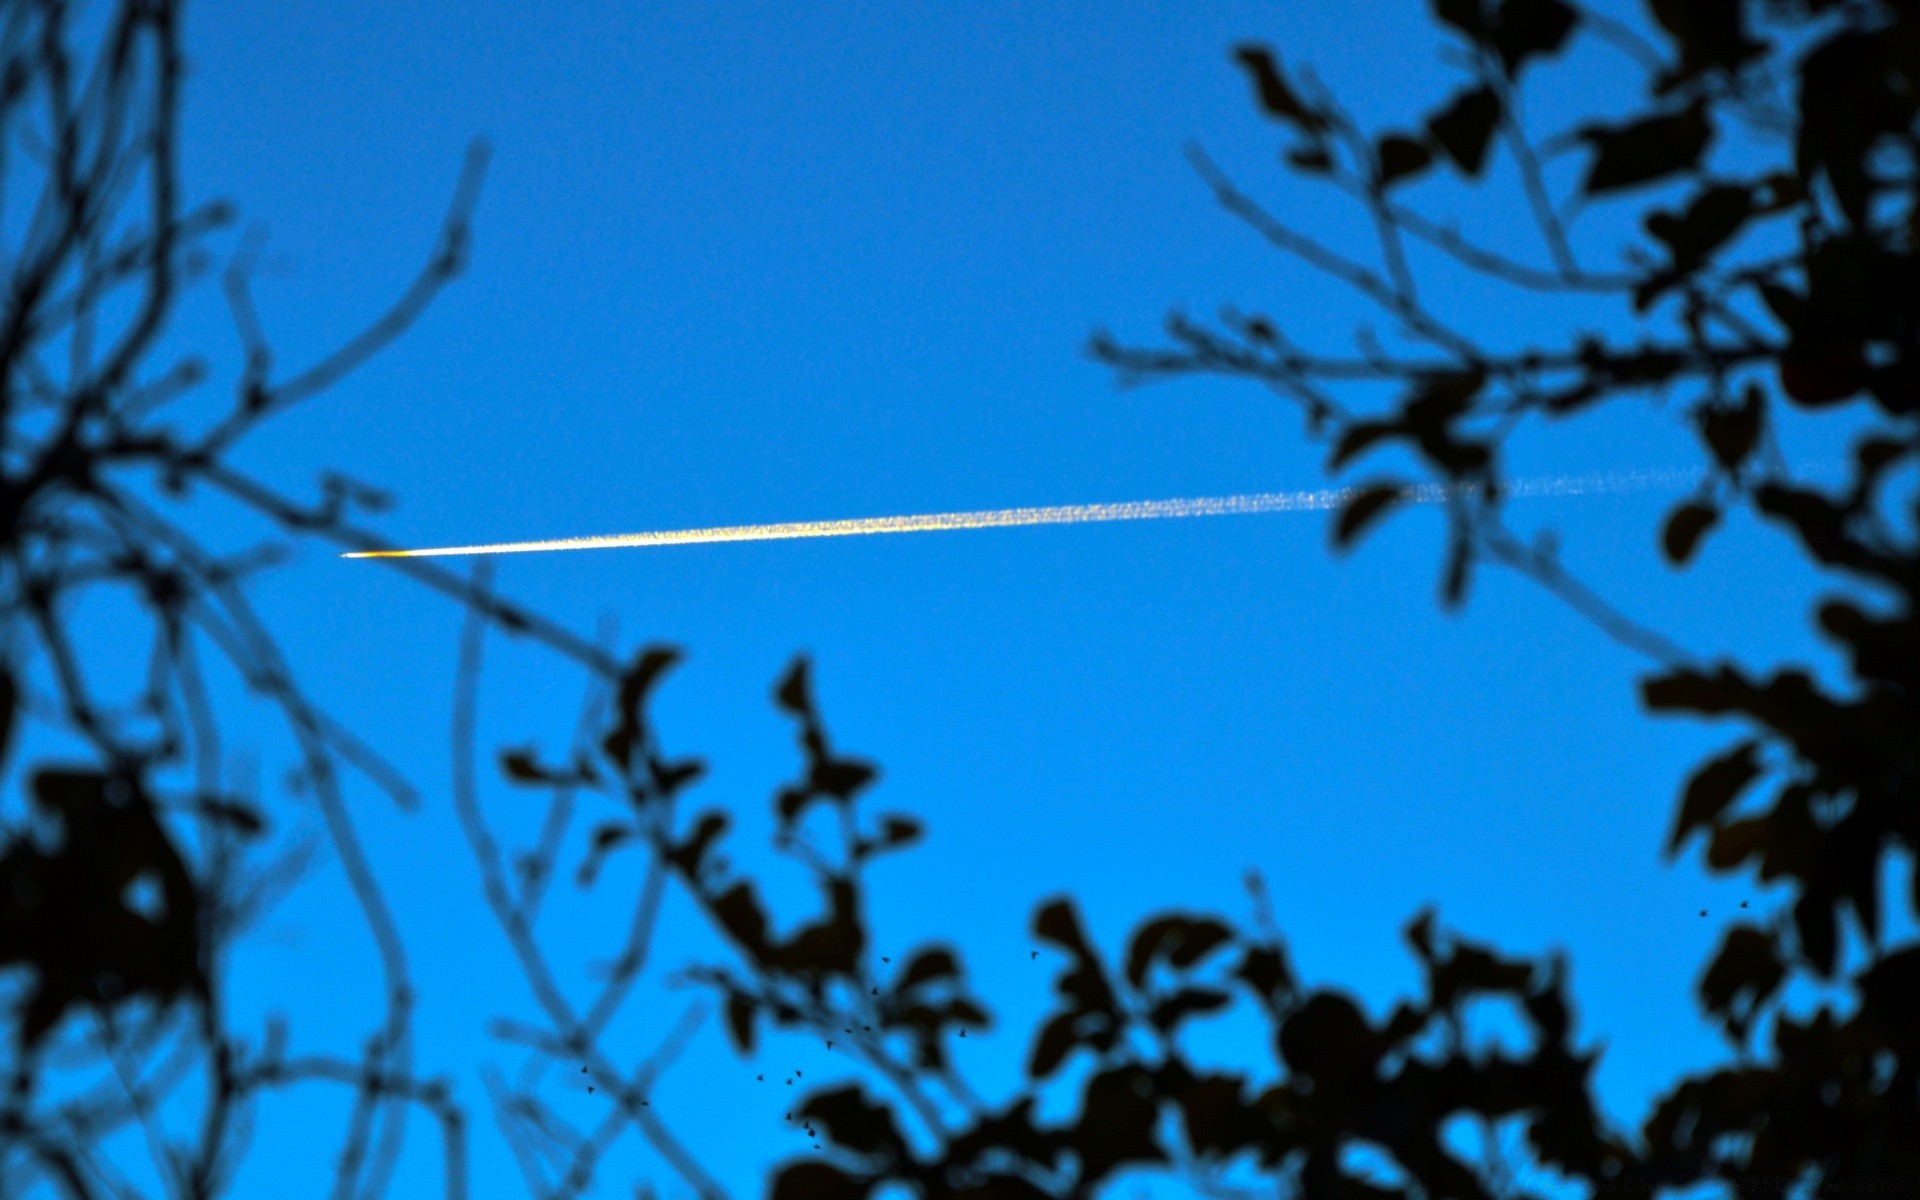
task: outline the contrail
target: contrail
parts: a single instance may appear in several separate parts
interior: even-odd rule
[[[426,557],[696,544],[932,531],[1337,509],[1361,490],[1350,487],[1325,490],[1246,494],[1236,496],[1070,505],[705,528],[406,550],[361,551],[344,554],[344,558]],[[1506,482],[1504,492],[1511,497],[1566,496],[1621,493],[1691,482],[1699,478],[1698,471],[1669,470],[1621,472]],[[1403,503],[1433,504],[1470,490],[1469,486],[1425,484],[1406,488]]]

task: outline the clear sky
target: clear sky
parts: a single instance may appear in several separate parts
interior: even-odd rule
[[[185,182],[194,197],[228,196],[269,233],[257,300],[287,370],[339,342],[398,291],[425,256],[472,136],[494,148],[468,272],[399,344],[329,395],[272,424],[242,451],[250,469],[291,483],[334,466],[400,497],[380,527],[401,545],[453,544],[713,525],[1326,487],[1294,410],[1256,387],[1194,380],[1123,392],[1082,350],[1095,327],[1149,343],[1170,307],[1204,318],[1225,302],[1270,313],[1304,343],[1343,350],[1367,312],[1220,213],[1181,154],[1192,139],[1288,219],[1364,251],[1347,204],[1284,178],[1229,48],[1251,38],[1311,64],[1369,121],[1426,112],[1452,88],[1422,4],[849,4],[208,3],[190,9]],[[1324,513],[525,556],[496,560],[505,591],[583,632],[614,617],[621,647],[666,640],[689,651],[654,709],[670,749],[707,756],[714,773],[690,798],[740,815],[725,853],[771,886],[783,924],[814,911],[799,868],[766,852],[768,799],[798,761],[768,692],[794,652],[808,652],[835,744],[883,767],[867,806],[924,816],[928,841],[868,873],[879,952],[952,939],[1001,1024],[959,1057],[979,1091],[1003,1097],[1049,997],[1049,958],[1029,959],[1031,912],[1048,896],[1071,893],[1109,956],[1142,917],[1175,905],[1249,918],[1241,873],[1259,867],[1302,976],[1351,988],[1377,1017],[1419,983],[1400,929],[1427,902],[1448,928],[1519,954],[1569,949],[1581,1040],[1606,1042],[1598,1089],[1615,1117],[1638,1124],[1654,1086],[1725,1055],[1696,1013],[1691,986],[1731,908],[1771,900],[1659,856],[1684,772],[1733,731],[1645,719],[1636,701],[1641,663],[1522,579],[1486,572],[1460,616],[1436,605],[1443,522],[1428,509],[1394,516],[1351,557],[1332,555]],[[448,798],[448,718],[460,614],[376,563],[344,562],[313,545],[258,591],[312,695],[410,771],[426,804],[405,816],[359,786],[353,803],[414,955],[424,1069],[451,1072],[474,1120],[475,1195],[520,1195],[519,1177],[490,1120],[478,1065],[519,1061],[484,1023],[537,1014],[489,918]],[[1737,518],[1684,575],[1658,562],[1655,531],[1675,492],[1517,502],[1517,524],[1558,529],[1568,562],[1630,610],[1702,654],[1805,655],[1808,581],[1790,554]],[[297,1049],[352,1051],[374,1017],[373,956],[332,865],[322,865],[234,965],[236,1013],[288,1012]],[[706,1166],[741,1196],[803,1141],[779,1120],[792,1092],[753,1080],[797,1065],[822,1084],[852,1071],[816,1044],[774,1038],[751,1063],[734,1056],[715,1014],[654,1100]],[[1515,475],[1672,468],[1697,460],[1676,397],[1524,441]],[[564,746],[583,681],[540,651],[494,642],[482,700],[482,744]],[[309,1096],[264,1109],[242,1195],[329,1164],[345,1105]],[[727,956],[676,899],[620,1051],[641,1059],[690,998],[660,985],[665,969]],[[640,874],[628,856],[546,931],[566,962],[584,963],[616,948]],[[1566,315],[1456,279],[1459,322],[1501,345],[1557,336]],[[202,287],[184,312],[177,344],[236,357],[216,288]],[[1418,195],[1538,256],[1498,197],[1477,209],[1442,184]],[[685,1193],[632,1134],[606,1163],[600,1195],[643,1177]],[[432,1129],[416,1120],[397,1194],[416,1195],[438,1177]],[[1606,81],[1574,70],[1541,98],[1547,111],[1606,96]],[[265,735],[235,743],[275,785],[285,749]],[[510,825],[530,801],[490,782],[488,809]],[[1219,1052],[1272,1078],[1266,1043]],[[318,825],[290,799],[275,809],[286,837]],[[1833,445],[1788,440],[1809,461]]]

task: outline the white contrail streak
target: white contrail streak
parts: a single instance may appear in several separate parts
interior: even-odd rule
[[[405,550],[366,551],[343,554],[345,558],[426,557],[696,544],[1004,527],[1337,509],[1360,491],[1355,487],[1323,490],[1248,494],[1220,497],[1071,505],[706,528]],[[1504,494],[1514,497],[1565,496],[1622,493],[1691,482],[1699,478],[1698,471],[1671,470],[1622,472],[1506,482]],[[1403,503],[1434,504],[1468,489],[1461,486],[1429,484],[1407,487]]]

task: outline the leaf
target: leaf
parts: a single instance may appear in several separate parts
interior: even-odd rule
[[[1389,509],[1406,495],[1406,488],[1398,482],[1384,482],[1367,485],[1343,506],[1336,520],[1334,531],[1335,546],[1343,550],[1349,548],[1364,531],[1386,514]]]
[[[900,847],[918,840],[923,836],[924,828],[921,822],[913,818],[899,815],[889,814],[882,821],[881,844],[888,847]]]
[[[918,954],[902,971],[894,986],[896,990],[903,991],[909,988],[938,979],[953,979],[959,976],[959,965],[954,955],[946,949],[936,948]]]
[[[1663,549],[1670,562],[1677,566],[1685,566],[1694,555],[1702,538],[1719,522],[1720,514],[1717,508],[1707,503],[1692,501],[1680,505],[1670,514],[1663,527],[1662,540]]]
[[[1061,1064],[1078,1041],[1075,1027],[1080,1015],[1077,1011],[1056,1014],[1041,1031],[1036,1040],[1027,1065],[1027,1076],[1037,1081],[1050,1076]]]
[[[1765,412],[1764,394],[1758,384],[1749,384],[1745,390],[1740,405],[1733,407],[1704,405],[1695,412],[1701,435],[1721,467],[1730,472],[1737,471],[1758,445]]]
[[[1478,177],[1484,165],[1492,134],[1501,114],[1500,103],[1492,88],[1482,87],[1460,93],[1447,108],[1429,119],[1427,123],[1428,134],[1467,177]]]
[[[1148,1021],[1163,1033],[1173,1033],[1180,1022],[1192,1016],[1215,1012],[1228,1006],[1232,1000],[1226,992],[1210,988],[1188,988],[1175,993],[1157,1004],[1149,1011]]]
[[[778,707],[794,716],[807,717],[812,711],[810,692],[810,663],[802,654],[794,659],[775,691],[775,700]]]
[[[501,758],[502,769],[507,778],[515,782],[539,785],[548,783],[551,775],[536,762],[532,749],[502,751]]]
[[[606,822],[597,827],[592,837],[588,852],[576,874],[576,881],[580,887],[591,886],[606,856],[614,849],[635,837],[637,832],[632,826],[619,822]]]
[[[1558,53],[1577,24],[1577,13],[1561,0],[1504,0],[1498,11],[1498,22],[1491,38],[1508,77],[1515,77],[1528,58]]]
[[[1442,22],[1472,37],[1484,33],[1486,21],[1482,0],[1433,0],[1434,15]]]
[[[1744,28],[1744,3],[1740,0],[1651,0],[1649,7],[1654,17],[1679,46],[1683,70],[1674,82],[1693,77],[1710,66],[1731,72],[1767,46],[1749,39]]]
[[[1214,950],[1232,939],[1232,932],[1221,922],[1207,918],[1199,918],[1188,922],[1181,938],[1175,945],[1169,957],[1170,964],[1175,968],[1184,969],[1192,966]]]
[[[822,760],[814,765],[809,780],[809,785],[812,789],[847,802],[877,778],[877,770],[872,766],[855,758]]]
[[[1084,956],[1088,948],[1070,900],[1056,900],[1045,905],[1035,916],[1033,927],[1035,935],[1046,941]]]
[[[1358,1082],[1373,1075],[1379,1052],[1373,1030],[1358,1007],[1345,996],[1328,990],[1316,993],[1284,1020],[1279,1035],[1279,1048],[1287,1067],[1312,1079],[1316,1085]]]
[[[712,908],[715,916],[737,943],[757,955],[763,955],[767,947],[765,915],[749,883],[740,882],[712,902]]]
[[[814,1096],[799,1110],[800,1116],[818,1121],[833,1142],[862,1155],[880,1157],[891,1165],[907,1157],[905,1143],[893,1120],[892,1113],[885,1105],[869,1100],[858,1085],[850,1085]]]
[[[1857,348],[1833,345],[1791,346],[1779,359],[1779,372],[1782,390],[1801,406],[1816,409],[1832,406],[1858,393],[1867,384],[1866,365]]]
[[[1670,860],[1694,829],[1713,824],[1718,817],[1761,772],[1762,768],[1757,758],[1758,741],[1748,740],[1703,765],[1691,777],[1686,786],[1676,824],[1667,844],[1667,856]]]
[[[1160,1108],[1152,1094],[1152,1079],[1142,1067],[1129,1065],[1102,1072],[1089,1080],[1084,1095],[1080,1119],[1071,1136],[1080,1161],[1081,1194],[1095,1194],[1092,1187],[1124,1163],[1159,1163],[1167,1161],[1166,1151],[1155,1140]]]
[[[1677,217],[1667,211],[1656,211],[1648,215],[1644,223],[1649,232],[1665,244],[1677,267],[1691,271],[1737,234],[1754,213],[1753,193],[1745,186],[1722,184],[1706,188],[1690,203],[1685,213]]]
[[[1299,99],[1288,84],[1271,52],[1263,46],[1244,44],[1234,48],[1233,56],[1248,73],[1254,84],[1257,98],[1262,109],[1268,116],[1290,124],[1304,132],[1318,132],[1328,127],[1325,118],[1307,108]]]
[[[663,674],[682,659],[683,655],[679,648],[668,646],[647,647],[622,677],[619,689],[619,709],[626,725],[637,729],[641,724],[639,714],[647,696]]]
[[[1279,1004],[1295,990],[1296,983],[1282,951],[1277,945],[1260,945],[1249,948],[1234,972],[1235,976],[1243,981],[1267,1004]]]
[[[1772,817],[1762,816],[1732,822],[1718,829],[1711,839],[1707,856],[1709,865],[1720,872],[1737,869],[1743,862],[1763,854],[1768,843],[1778,835]]]
[[[1381,137],[1374,149],[1378,165],[1377,184],[1383,189],[1425,171],[1433,161],[1432,151],[1422,142],[1404,134],[1392,134]]]
[[[1328,465],[1329,471],[1336,471],[1356,456],[1378,442],[1401,433],[1403,428],[1396,423],[1379,421],[1361,421],[1348,426],[1342,436]]]
[[[1638,186],[1696,166],[1712,139],[1714,131],[1703,98],[1678,113],[1650,117],[1622,126],[1589,125],[1577,133],[1595,152],[1582,188],[1586,195],[1593,196]]]
[[[1169,937],[1177,936],[1186,919],[1175,914],[1148,920],[1138,928],[1130,941],[1128,954],[1124,969],[1124,976],[1132,987],[1137,989],[1141,987],[1150,968],[1162,945]]]
[[[668,763],[650,755],[647,765],[654,789],[665,796],[671,797],[700,779],[706,772],[706,765],[702,759],[690,758]]]
[[[618,845],[634,840],[634,826],[627,826],[618,822],[607,822],[604,827],[593,829],[593,850],[598,851],[609,851]]]
[[[738,991],[730,991],[727,999],[726,1016],[729,1033],[739,1053],[744,1056],[752,1053],[755,1042],[755,1028],[754,1017],[758,1006],[751,997]]]

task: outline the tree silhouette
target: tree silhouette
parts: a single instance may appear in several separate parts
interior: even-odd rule
[[[1168,319],[1168,345],[1136,348],[1099,335],[1092,352],[1128,380],[1205,373],[1254,381],[1299,404],[1332,472],[1389,446],[1404,449],[1447,489],[1443,600],[1460,604],[1480,563],[1518,569],[1657,666],[1642,686],[1649,710],[1736,720],[1743,738],[1694,772],[1681,791],[1667,856],[1702,838],[1710,870],[1784,882],[1794,902],[1727,928],[1697,987],[1738,1064],[1674,1081],[1634,1132],[1614,1127],[1590,1094],[1597,1051],[1576,1045],[1568,963],[1519,959],[1443,930],[1430,909],[1405,926],[1425,987],[1376,1024],[1346,991],[1299,980],[1253,875],[1254,927],[1186,910],[1148,916],[1110,963],[1064,897],[1039,906],[1031,930],[1056,970],[1054,1009],[1033,1032],[1020,1094],[991,1104],[969,1086],[948,1042],[992,1025],[955,948],[938,942],[880,956],[866,933],[863,872],[924,834],[911,815],[862,810],[876,768],[833,747],[802,658],[775,684],[774,704],[797,725],[800,774],[774,796],[775,849],[813,875],[822,900],[814,915],[784,922],[722,855],[727,811],[677,812],[704,768],[661,747],[647,708],[679,652],[646,646],[625,659],[419,559],[386,561],[465,606],[452,799],[492,912],[536,1000],[537,1020],[501,1017],[492,1032],[527,1055],[517,1076],[486,1074],[494,1119],[538,1196],[588,1195],[607,1151],[631,1128],[703,1197],[721,1190],[649,1096],[704,1011],[698,1002],[640,1058],[608,1037],[645,967],[666,887],[682,887],[733,954],[679,976],[716,1000],[743,1057],[768,1025],[816,1035],[886,1089],[760,1070],[754,1083],[793,1088],[787,1118],[817,1152],[776,1170],[772,1196],[1088,1196],[1141,1168],[1175,1172],[1206,1195],[1528,1196],[1526,1168],[1621,1194],[1721,1180],[1752,1196],[1920,1191],[1920,945],[1883,945],[1876,881],[1884,855],[1920,843],[1915,777],[1920,505],[1900,511],[1920,447],[1920,9],[1908,0],[1652,0],[1655,40],[1566,0],[1435,0],[1434,12],[1466,78],[1418,122],[1371,136],[1313,79],[1253,44],[1232,51],[1261,111],[1285,132],[1287,169],[1351,196],[1377,231],[1377,266],[1284,225],[1195,149],[1193,163],[1229,213],[1388,313],[1410,348],[1330,355],[1294,344],[1281,314]],[[199,426],[177,409],[204,369],[160,362],[160,333],[227,209],[180,210],[174,141],[180,72],[177,4],[124,0],[82,34],[59,0],[30,0],[0,15],[0,114],[6,194],[34,196],[0,313],[6,656],[0,668],[0,754],[24,748],[25,721],[72,748],[36,764],[0,839],[0,968],[12,969],[9,1090],[0,1113],[0,1194],[123,1195],[134,1190],[103,1142],[142,1126],[165,1190],[197,1198],[229,1190],[252,1105],[293,1083],[332,1082],[355,1095],[333,1181],[340,1196],[386,1192],[409,1105],[439,1120],[448,1195],[464,1195],[467,1118],[450,1082],[414,1073],[411,990],[402,940],[358,845],[337,777],[354,768],[411,803],[405,779],[303,696],[245,593],[264,556],[211,551],[193,521],[196,495],[224,496],[291,534],[364,550],[387,547],[355,522],[382,497],[340,475],[305,502],[233,467],[230,450],[264,421],[321,392],[406,329],[461,267],[484,154],[474,150],[429,263],[392,308],[318,364],[280,374],[249,296],[250,241],[223,276],[246,361],[229,406]],[[1793,665],[1759,669],[1699,658],[1618,610],[1505,522],[1502,448],[1517,429],[1648,391],[1685,397],[1704,452],[1699,486],[1658,532],[1665,556],[1681,568],[1731,508],[1746,504],[1842,588],[1815,616],[1842,654],[1844,691]],[[261,850],[273,821],[263,798],[226,783],[200,653],[222,655],[282,719],[381,959],[384,1015],[358,1055],[290,1057],[277,1027],[254,1039],[229,1027],[219,991],[224,956],[299,865]],[[476,764],[481,657],[487,629],[533,638],[589,677],[576,746],[502,750],[503,782],[549,799],[533,843],[508,846],[489,823]],[[1618,299],[1639,340],[1572,334],[1561,346],[1485,347],[1429,305],[1409,264],[1414,242],[1518,291]],[[580,820],[594,820],[572,882],[592,889],[610,855],[645,854],[648,866],[612,962],[578,1004],[539,940],[537,920]],[[1634,107],[1546,136],[1523,128],[1518,101],[1530,67],[1592,38],[1637,71]],[[1510,159],[1545,261],[1475,242],[1403,198],[1412,180],[1450,170],[1471,182]],[[129,595],[145,616],[151,670],[133,698],[103,697],[89,672],[77,597],[103,588]],[[1841,492],[1796,482],[1772,432],[1778,405],[1867,422]],[[1180,1045],[1184,1027],[1247,1003],[1273,1030],[1244,1071],[1195,1067]],[[1572,214],[1636,196],[1646,237],[1616,270],[1588,267],[1574,250]],[[1459,1116],[1524,1122],[1529,1163],[1463,1160],[1442,1129]],[[1379,477],[1360,483],[1332,529],[1345,547],[1390,513],[1411,484]],[[1469,1047],[1468,1014],[1492,1000],[1524,1013],[1530,1046]],[[1847,986],[1852,1004],[1795,1020],[1779,1007],[1794,977]],[[1727,126],[1745,126],[1775,157],[1720,167],[1710,152]],[[546,1098],[562,1082],[583,1087],[605,1116],[582,1130]],[[1556,203],[1544,163],[1564,152],[1585,166],[1571,196]],[[1043,1118],[1039,1099],[1085,1066],[1070,1116]],[[1351,383],[1396,391],[1385,411],[1363,411],[1334,395]],[[1846,926],[1860,931],[1866,965],[1841,977]],[[806,819],[836,813],[839,845],[816,845]],[[1349,1169],[1356,1147],[1384,1164],[1367,1179]]]
[[[1703,839],[1710,871],[1782,882],[1795,896],[1787,912],[1730,926],[1698,982],[1698,1000],[1741,1059],[1668,1087],[1633,1136],[1604,1119],[1588,1087],[1598,1052],[1575,1047],[1566,962],[1518,960],[1440,930],[1427,910],[1405,928],[1427,988],[1376,1025],[1344,991],[1300,983],[1271,924],[1252,935],[1213,915],[1168,912],[1140,923],[1117,970],[1106,965],[1064,898],[1037,910],[1032,932],[1064,958],[1054,1012],[1033,1035],[1024,1092],[1000,1107],[980,1103],[953,1070],[944,1039],[987,1024],[952,950],[932,945],[888,973],[870,965],[856,884],[864,861],[914,826],[863,832],[850,814],[870,771],[830,753],[799,662],[776,698],[801,724],[806,776],[775,799],[782,822],[822,800],[849,812],[840,861],[806,850],[826,901],[820,918],[781,938],[749,882],[725,882],[707,861],[727,818],[715,810],[661,850],[730,936],[748,975],[710,969],[741,1052],[751,1052],[757,1020],[842,1034],[900,1095],[896,1101],[848,1085],[814,1092],[793,1113],[825,1130],[825,1155],[786,1165],[771,1185],[777,1198],[869,1196],[888,1184],[925,1196],[1089,1196],[1133,1166],[1177,1170],[1207,1194],[1252,1195],[1225,1178],[1233,1166],[1312,1197],[1531,1195],[1505,1162],[1466,1163],[1441,1137],[1450,1117],[1522,1118],[1533,1162],[1597,1191],[1643,1194],[1715,1180],[1754,1196],[1920,1193],[1920,944],[1884,945],[1877,881],[1885,855],[1918,847],[1920,505],[1899,490],[1920,449],[1920,7],[1905,0],[1651,0],[1657,41],[1566,0],[1435,0],[1433,12],[1467,73],[1458,91],[1408,128],[1369,136],[1323,87],[1256,44],[1234,50],[1261,111],[1285,131],[1288,170],[1339,189],[1365,210],[1377,235],[1377,267],[1291,228],[1247,196],[1197,148],[1190,157],[1222,205],[1278,248],[1352,289],[1393,318],[1410,349],[1396,354],[1368,337],[1355,357],[1297,346],[1280,316],[1223,313],[1214,325],[1170,316],[1165,347],[1131,347],[1099,334],[1091,350],[1129,381],[1203,372],[1254,381],[1299,404],[1332,472],[1398,444],[1446,486],[1449,533],[1441,597],[1461,604],[1477,563],[1517,568],[1658,667],[1641,685],[1648,710],[1737,720],[1745,736],[1685,782],[1666,855]],[[1701,659],[1618,610],[1564,569],[1552,544],[1523,540],[1505,522],[1501,450],[1516,430],[1648,391],[1684,396],[1704,454],[1698,489],[1665,519],[1658,542],[1674,567],[1686,566],[1727,510],[1746,505],[1842,589],[1817,608],[1817,628],[1841,650],[1849,686],[1830,689],[1803,667],[1753,668]],[[1486,348],[1422,298],[1406,250],[1415,241],[1517,291],[1615,297],[1641,332],[1633,342],[1574,332],[1559,346]],[[1581,37],[1605,43],[1634,75],[1633,107],[1544,137],[1522,126],[1518,102],[1529,68]],[[1439,170],[1477,181],[1497,154],[1512,158],[1546,263],[1476,242],[1402,198],[1409,181]],[[1779,404],[1864,421],[1846,488],[1829,494],[1795,478],[1771,431]],[[1182,1056],[1180,1026],[1240,997],[1273,1024],[1273,1074],[1200,1070]],[[1652,194],[1638,214],[1645,237],[1615,270],[1590,267],[1576,254],[1567,214]],[[1462,1035],[1469,1006],[1504,996],[1525,1013],[1534,1044],[1524,1052],[1469,1050]],[[1333,522],[1336,545],[1349,546],[1408,493],[1406,481],[1365,480]],[[1081,1051],[1094,1057],[1074,1117],[1051,1123],[1036,1116],[1040,1087]],[[1796,1020],[1779,1007],[1793,977],[1850,986],[1852,1006]],[[1333,393],[1354,382],[1397,388],[1399,401],[1381,413],[1353,409]],[[1571,198],[1555,201],[1542,162],[1567,151],[1585,158]],[[1730,125],[1767,149],[1726,167],[1708,152]],[[1383,1153],[1394,1184],[1354,1176],[1341,1156],[1354,1147]],[[1838,977],[1846,913],[1864,941],[1865,966]],[[1765,781],[1771,801],[1741,809],[1741,797]]]
[[[322,476],[317,500],[303,500],[233,465],[231,452],[266,421],[322,393],[403,332],[462,269],[486,151],[474,146],[430,258],[401,297],[335,351],[291,373],[279,370],[248,290],[257,241],[246,240],[221,277],[246,362],[226,403],[211,413],[182,403],[210,373],[202,359],[168,359],[165,338],[184,291],[209,273],[208,237],[233,221],[227,204],[184,207],[176,139],[183,73],[180,6],[170,0],[128,0],[86,13],[58,0],[0,4],[0,196],[5,196],[0,351],[0,762],[36,747],[50,754],[25,772],[25,803],[0,808],[0,971],[4,971],[6,1094],[0,1101],[0,1194],[133,1195],[130,1178],[103,1146],[129,1129],[145,1132],[158,1181],[172,1196],[212,1196],[229,1186],[256,1101],[297,1084],[334,1083],[356,1096],[334,1182],[339,1195],[383,1192],[400,1149],[401,1107],[418,1106],[437,1119],[446,1144],[449,1194],[464,1193],[464,1119],[445,1081],[416,1077],[412,1061],[413,994],[402,940],[360,847],[339,777],[357,770],[405,806],[417,799],[403,777],[304,694],[247,596],[251,577],[275,561],[277,545],[223,553],[206,539],[208,501],[236,506],[282,532],[353,548],[387,548],[354,519],[385,506],[382,494],[337,473]],[[300,873],[304,853],[268,854],[269,812],[222,768],[221,730],[234,714],[213,697],[206,656],[219,658],[279,719],[300,763],[293,783],[318,809],[379,955],[384,1015],[357,1056],[289,1055],[283,1027],[252,1037],[230,1026],[219,985],[228,953],[253,919]],[[589,643],[442,570],[410,563],[402,568],[492,621],[609,675],[616,667]],[[105,622],[80,607],[103,595],[131,603],[140,624]],[[100,682],[126,661],[147,663],[131,696]]]

